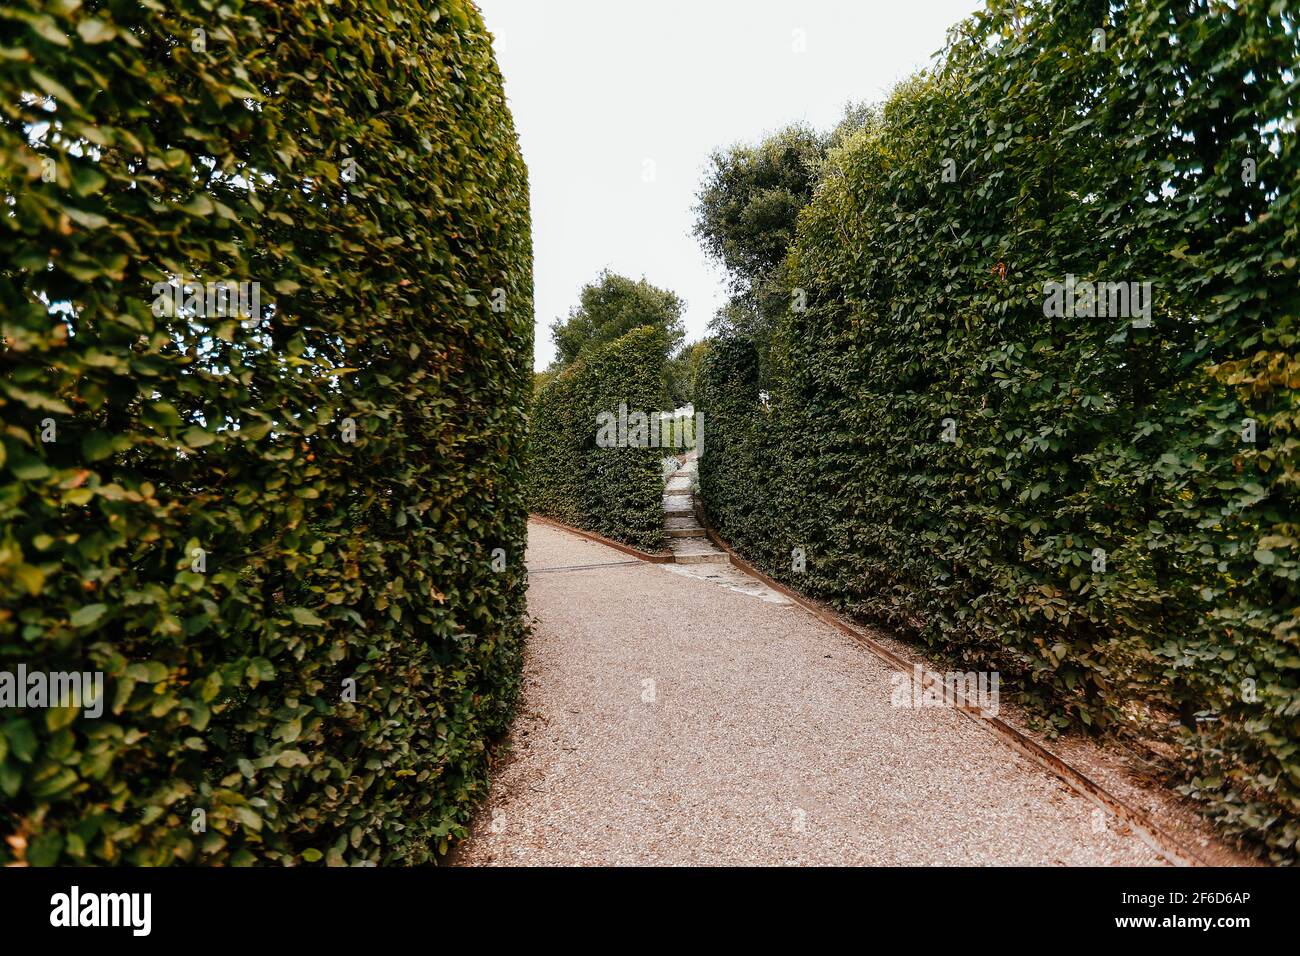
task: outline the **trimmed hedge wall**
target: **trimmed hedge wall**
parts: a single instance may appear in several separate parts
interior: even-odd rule
[[[602,412],[618,416],[620,404],[625,404],[629,413],[658,411],[663,401],[667,340],[662,328],[641,327],[608,344],[589,351],[545,385],[537,395],[531,421],[529,491],[531,511],[648,551],[657,552],[665,548],[662,463],[666,450],[652,447],[598,447],[598,417]]]
[[[799,588],[968,661],[1017,675],[1026,695],[1065,724],[1164,730],[1170,713],[1181,714],[1188,789],[1231,829],[1268,844],[1277,859],[1293,858],[1300,833],[1300,458],[1297,351],[1300,149],[1289,127],[1297,113],[1298,11],[1262,1],[1228,6],[1136,0],[993,4],[957,31],[938,69],[902,85],[885,107],[883,119],[833,152],[817,195],[802,215],[787,280],[807,293],[808,310],[787,316],[769,411],[758,406],[753,360],[745,343],[718,341],[707,357],[697,400],[710,425],[700,487],[712,523],[758,565]],[[1150,282],[1155,302],[1148,328],[1131,316],[1047,315],[1045,282]],[[791,548],[807,548],[807,572],[792,572]]]
[[[210,2],[53,4],[21,0],[4,15],[18,35],[1,64],[0,176],[8,206],[0,232],[0,417],[0,670],[103,671],[108,700],[98,720],[72,709],[0,710],[0,863],[269,864],[429,861],[459,834],[487,784],[485,742],[505,728],[517,689],[523,632],[525,520],[522,466],[532,371],[531,251],[526,175],[487,34],[475,7],[464,0],[356,4]],[[155,307],[155,284],[184,280],[260,282],[261,320]]]

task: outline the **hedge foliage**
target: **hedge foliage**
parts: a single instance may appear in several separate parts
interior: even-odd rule
[[[900,86],[879,119],[834,151],[787,262],[789,287],[806,292],[807,311],[790,311],[782,334],[769,409],[759,405],[751,344],[723,339],[710,348],[696,399],[710,426],[700,485],[709,516],[722,533],[769,572],[846,609],[982,666],[1017,674],[1028,696],[1065,723],[1146,731],[1180,713],[1189,790],[1232,830],[1264,841],[1278,859],[1294,857],[1300,830],[1300,438],[1297,259],[1300,255],[1300,149],[1296,141],[1300,14],[1292,4],[1260,0],[1230,5],[1154,0],[994,3],[958,28],[935,69]],[[1045,315],[1045,282],[1152,282],[1154,304],[1150,328],[1127,317]],[[793,547],[807,548],[807,572],[792,572]]]
[[[459,833],[486,784],[485,741],[504,728],[518,684],[525,577],[522,461],[532,373],[531,255],[526,176],[486,30],[467,0],[340,2],[16,2],[0,13],[9,37],[0,65],[0,174],[7,207],[0,234],[0,416],[0,670],[104,671],[109,701],[99,720],[70,709],[0,712],[0,863],[272,864],[428,861]],[[259,281],[261,320],[155,308],[155,283]]]
[[[544,385],[536,397],[532,414],[529,453],[529,500],[531,511],[648,551],[657,552],[665,547],[662,464],[664,449],[632,446],[599,447],[597,418],[604,412],[618,417],[621,404],[629,413],[659,411],[663,399],[667,337],[662,327],[639,327],[610,343],[594,347]]]

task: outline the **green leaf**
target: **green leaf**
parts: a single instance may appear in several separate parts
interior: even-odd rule
[[[93,195],[102,190],[107,183],[107,178],[96,170],[88,167],[79,166],[74,168],[72,176],[72,188],[75,195],[82,197]]]
[[[109,219],[97,213],[93,213],[73,208],[65,205],[63,209],[70,219],[85,228],[92,231],[104,229],[110,225]]]
[[[286,743],[291,743],[297,740],[301,732],[301,720],[296,717],[279,725],[275,731],[275,736],[282,741]]]
[[[192,448],[200,448],[211,444],[216,440],[217,436],[213,433],[199,426],[192,426],[183,433],[182,437],[186,445]]]
[[[46,578],[45,572],[33,565],[19,562],[12,568],[12,572],[20,584],[25,588],[29,595],[34,597],[40,594]]]
[[[107,42],[115,38],[117,33],[113,26],[103,20],[91,17],[82,20],[77,27],[77,33],[86,44],[97,44]]]
[[[134,663],[128,666],[125,673],[127,677],[136,682],[156,684],[168,679],[170,671],[166,665],[157,661],[144,661]]]
[[[102,431],[91,431],[84,436],[81,443],[82,452],[87,461],[97,461],[109,457],[115,450],[115,441],[113,437]]]
[[[23,763],[29,763],[35,754],[37,746],[37,739],[29,721],[24,718],[16,718],[8,721],[3,725],[3,731],[9,743],[9,748],[13,756]]]
[[[10,382],[0,381],[0,387],[11,397],[23,403],[36,410],[52,412],[58,414],[71,415],[72,411],[63,401],[50,395],[39,392],[23,389]]]
[[[211,215],[215,210],[212,200],[205,193],[197,193],[180,208],[189,215],[197,217],[205,217]]]
[[[29,24],[38,35],[49,42],[62,47],[70,47],[70,41],[62,29],[53,18],[45,14],[38,14],[28,20]]]
[[[174,405],[164,401],[159,401],[147,406],[145,416],[154,427],[165,428],[173,428],[178,427],[182,424],[180,416]]]
[[[80,628],[93,626],[103,616],[108,609],[106,604],[96,603],[81,607],[70,616],[70,623],[75,627]]]
[[[318,626],[327,623],[313,611],[307,608],[301,607],[291,607],[289,610],[291,615],[296,622],[303,625],[312,626]]]
[[[36,85],[46,93],[54,97],[57,101],[70,106],[79,107],[79,103],[69,90],[60,83],[40,70],[29,70],[29,75]]]
[[[200,688],[200,696],[203,701],[209,703],[214,700],[220,691],[222,684],[222,678],[220,672],[213,670],[203,681]]]
[[[57,731],[69,725],[75,721],[80,712],[81,708],[77,706],[69,706],[65,707],[52,707],[46,710],[45,719],[47,729],[52,732]]]
[[[22,784],[22,770],[15,764],[0,761],[0,789],[7,797],[12,798],[16,796]]]
[[[56,864],[64,848],[64,838],[62,834],[56,831],[47,831],[36,836],[31,842],[27,850],[26,858],[29,865],[36,867],[50,867]]]

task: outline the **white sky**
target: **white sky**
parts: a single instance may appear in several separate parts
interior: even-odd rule
[[[878,101],[943,45],[946,30],[982,4],[973,0],[478,0],[494,43],[530,175],[535,259],[536,368],[544,368],[555,355],[548,326],[576,303],[580,287],[605,268],[673,290],[688,302],[684,317],[689,340],[699,339],[725,296],[722,273],[706,257],[691,233],[695,198],[711,149],[740,141],[751,142],[793,121],[805,121],[822,130],[836,123],[849,100]],[[800,30],[807,52],[793,51]],[[654,181],[644,181],[648,161],[653,163]]]

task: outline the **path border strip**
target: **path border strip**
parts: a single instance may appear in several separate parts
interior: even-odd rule
[[[665,563],[674,563],[675,559],[674,555],[670,553],[660,554],[653,554],[613,540],[593,532],[585,531],[548,517],[534,513],[529,513],[529,519],[579,536],[634,556],[644,561],[660,564]]]
[[[1000,719],[983,713],[981,709],[959,700],[952,700],[953,707],[1019,753],[1046,770],[1077,793],[1123,821],[1145,843],[1174,866],[1208,866],[1204,860],[1139,810],[1132,807],[1040,744]],[[842,620],[839,616],[768,576],[741,558],[707,521],[697,506],[695,515],[711,541],[725,552],[733,565],[785,596],[816,617],[852,638],[882,660],[906,672],[912,672],[916,662],[909,661]],[[947,699],[947,687],[922,664],[923,684],[942,691]]]
[[[528,569],[527,574],[536,574],[566,572],[595,569],[602,568],[629,566],[637,564],[637,559],[622,561],[614,561],[591,564]]]

